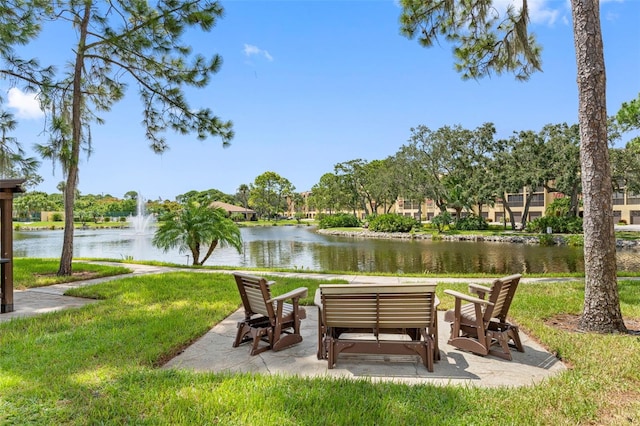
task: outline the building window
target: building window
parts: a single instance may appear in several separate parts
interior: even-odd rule
[[[404,209],[407,210],[415,210],[419,209],[420,203],[420,202],[412,200],[405,200],[404,203]]]
[[[624,203],[624,192],[622,191],[614,191],[612,197],[612,204],[615,205],[623,205]]]
[[[629,192],[628,194],[627,192],[627,204],[631,205],[635,205],[640,204],[640,194],[637,194]]]
[[[613,219],[614,223],[617,223],[621,221],[622,214],[621,211],[615,210],[613,212]]]
[[[530,206],[544,206],[545,199],[544,197],[544,193],[534,193],[531,198],[530,202]]]
[[[511,207],[519,207],[523,206],[524,199],[524,195],[521,193],[517,193],[519,194],[508,194],[507,202],[510,208]]]

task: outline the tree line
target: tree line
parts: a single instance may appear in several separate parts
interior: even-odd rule
[[[303,218],[306,208],[331,214],[339,212],[362,212],[366,215],[389,212],[399,198],[415,203],[421,218],[423,200],[432,200],[441,212],[453,210],[458,220],[464,211],[476,211],[480,216],[483,208],[508,199],[508,194],[517,194],[526,189],[522,221],[526,221],[527,213],[537,189],[544,188],[549,192],[562,193],[569,201],[565,215],[578,216],[581,185],[579,150],[580,136],[577,124],[547,124],[539,131],[518,131],[508,138],[495,140],[495,125],[486,123],[475,129],[465,129],[459,125],[447,126],[434,130],[422,125],[411,129],[408,141],[393,155],[381,160],[356,159],[336,164],[333,172],[325,173],[313,187],[306,200],[289,180],[272,171],[267,171],[257,176],[252,183],[239,185],[235,194],[227,194],[219,190],[191,191],[176,196],[175,200],[147,200],[147,211],[158,215],[178,209],[190,200],[206,206],[216,200],[254,210],[262,219],[277,219],[288,212]],[[74,214],[76,221],[97,220],[104,217],[135,215],[138,193],[130,190],[120,199],[111,195],[76,195]],[[632,137],[623,148],[609,148],[614,189],[640,194],[640,137]],[[20,217],[28,218],[41,211],[63,211],[63,194],[46,194],[41,191],[17,195],[13,207]],[[625,134],[638,129],[638,115],[639,98],[624,104],[617,115],[609,119],[610,141],[617,141]],[[515,219],[507,201],[504,205],[514,227]]]

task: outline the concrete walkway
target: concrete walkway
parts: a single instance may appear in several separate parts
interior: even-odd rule
[[[490,387],[531,385],[566,370],[564,364],[529,337],[521,333],[525,353],[512,351],[513,361],[506,361],[492,356],[482,357],[458,350],[447,344],[449,325],[442,320],[443,312],[439,313],[439,341],[441,360],[435,363],[434,372],[430,374],[417,357],[405,356],[382,356],[342,354],[333,370],[328,370],[326,361],[316,359],[317,339],[317,308],[310,306],[305,308],[308,316],[302,323],[303,342],[291,348],[278,352],[269,351],[250,357],[248,345],[232,348],[237,323],[243,316],[241,309],[229,316],[163,367],[199,371],[293,375],[308,377],[343,377],[376,381],[391,381],[411,384],[426,383]],[[169,272],[171,268],[132,264],[127,266],[134,271],[130,274],[49,286],[14,292],[14,312],[0,315],[0,322],[99,302],[82,298],[64,296],[64,292],[71,288],[89,285],[130,276]],[[268,273],[274,276],[302,275],[325,279],[334,278],[346,279],[350,282],[391,283],[418,281],[424,282],[426,279],[372,276],[278,273]],[[434,279],[426,280],[436,282],[455,281],[486,283],[489,279]],[[535,279],[522,281],[559,281],[555,279]],[[224,271],[199,271],[203,273]]]

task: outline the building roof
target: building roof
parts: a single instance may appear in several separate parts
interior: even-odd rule
[[[226,203],[219,201],[215,201],[210,204],[211,207],[221,208],[230,213],[256,214],[254,210]]]

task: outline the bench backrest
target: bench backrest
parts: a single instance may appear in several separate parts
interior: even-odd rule
[[[491,288],[491,292],[489,299],[493,304],[490,309],[488,307],[485,311],[484,320],[489,321],[493,318],[498,318],[500,322],[505,322],[507,315],[521,276],[520,274],[516,274],[494,280]]]
[[[399,328],[418,328],[429,327],[433,325],[435,292],[435,284],[391,284],[387,285],[371,284],[346,284],[344,285],[320,285],[323,321],[326,326],[333,327],[384,329]]]
[[[266,281],[263,277],[254,276],[245,274],[233,273],[244,306],[245,312],[248,316],[255,314],[259,314],[269,318],[275,318],[273,306],[271,303],[266,303],[266,301],[271,299],[271,295],[269,287],[271,283]]]

